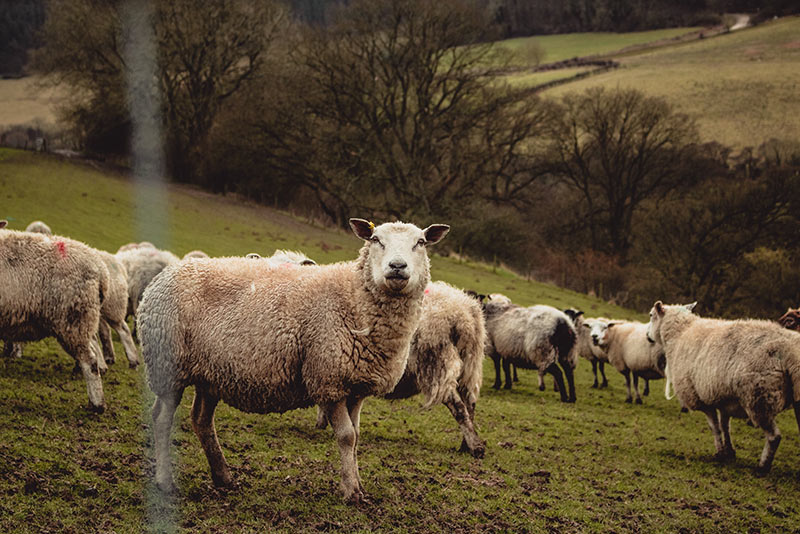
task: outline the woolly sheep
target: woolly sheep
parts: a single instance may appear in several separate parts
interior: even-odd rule
[[[167,267],[146,290],[137,318],[149,385],[157,397],[153,409],[157,486],[165,491],[173,487],[169,457],[170,432],[174,413],[186,386],[196,386],[191,421],[207,457],[215,485],[226,486],[233,482],[217,438],[212,418],[219,399],[242,411],[266,413],[320,405],[333,427],[342,459],[342,489],[346,502],[360,502],[363,498],[356,457],[360,412],[365,397],[389,393],[401,378],[407,362],[411,338],[419,323],[423,293],[430,276],[426,245],[438,242],[450,228],[445,225],[433,225],[422,231],[412,224],[388,223],[378,226],[358,218],[349,221],[355,234],[366,241],[357,260],[305,269],[277,269],[264,262],[240,258],[222,258],[184,262]]]
[[[125,245],[119,249],[115,256],[125,268],[128,278],[128,304],[127,315],[136,316],[139,304],[147,285],[167,266],[181,260],[169,251],[160,250],[156,248],[149,242]]]
[[[635,404],[643,404],[639,392],[638,381],[640,377],[647,380],[664,378],[665,359],[663,348],[659,343],[649,343],[647,336],[647,324],[633,321],[625,322],[612,321],[608,323],[607,334],[605,338],[604,346],[609,362],[625,377],[627,390],[626,403],[632,403],[631,380],[633,374],[633,387],[636,395]]]
[[[105,407],[102,384],[99,371],[103,359],[94,337],[97,332],[103,299],[108,292],[109,276],[106,268],[97,258],[96,251],[82,243],[63,237],[51,237],[41,234],[8,230],[0,233],[0,339],[15,342],[36,341],[53,335],[68,354],[75,358],[86,380],[90,411],[102,412]]]
[[[124,265],[113,255],[105,251],[95,250],[100,259],[105,265],[109,274],[109,287],[102,305],[98,332],[101,342],[103,356],[106,363],[113,363],[115,359],[115,353],[111,336],[110,329],[112,328],[117,332],[126,354],[130,367],[134,369],[139,363],[138,352],[130,330],[125,320],[128,307],[128,277]]]
[[[526,308],[515,305],[503,294],[491,294],[484,306],[487,336],[487,353],[494,360],[496,377],[494,388],[500,389],[500,360],[502,360],[506,378],[505,389],[511,389],[510,363],[522,368],[537,369],[541,377],[544,373],[552,374],[563,402],[575,402],[574,369],[577,363],[575,350],[576,334],[574,326],[568,316],[561,311],[549,306],[539,305]],[[560,365],[566,377],[569,389],[568,396],[564,383]]]
[[[785,328],[796,331],[800,331],[800,309],[793,309],[789,308],[785,314],[778,320],[779,324]]]
[[[276,249],[272,256],[268,257],[263,257],[256,253],[250,253],[246,255],[246,258],[251,259],[261,259],[266,261],[275,266],[280,265],[303,265],[301,266],[317,265],[315,261],[311,259],[302,252]]]
[[[735,456],[730,436],[730,417],[746,418],[765,432],[765,444],[756,470],[763,474],[769,471],[782,436],[775,422],[776,415],[792,405],[800,428],[800,334],[782,328],[774,322],[758,320],[725,320],[701,318],[691,312],[695,305],[665,305],[658,300],[651,310],[647,333],[648,339],[663,344],[666,358],[666,395],[669,399],[671,385],[682,406],[705,413],[714,438],[718,459],[729,459]]]
[[[608,320],[601,318],[585,318],[582,311],[569,309],[564,312],[572,319],[576,329],[576,351],[579,356],[588,360],[591,364],[594,377],[592,388],[604,388],[609,385],[604,371],[604,364],[608,362],[608,357],[601,345],[607,329]],[[602,382],[598,382],[598,366],[602,377]]]
[[[39,233],[47,235],[52,235],[52,232],[49,226],[43,222],[38,220],[32,222],[26,227],[25,231],[30,232]]]
[[[428,285],[424,293],[420,323],[412,339],[410,355],[404,374],[392,392],[384,397],[391,399],[405,399],[422,392],[426,397],[426,408],[440,402],[448,408],[460,427],[463,438],[460,450],[481,459],[485,452],[485,444],[478,435],[474,426],[475,409],[482,381],[482,362],[484,353],[485,335],[484,319],[480,305],[460,290],[443,282],[433,282]],[[317,428],[325,428],[327,422],[323,412],[318,410]]]

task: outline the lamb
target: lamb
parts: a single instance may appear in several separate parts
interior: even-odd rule
[[[730,436],[730,417],[746,418],[765,432],[765,443],[756,472],[762,474],[769,472],[782,435],[775,422],[776,415],[793,404],[797,423],[800,428],[800,334],[782,328],[774,322],[759,320],[723,320],[702,318],[692,313],[695,303],[688,305],[665,305],[658,300],[651,310],[647,334],[648,340],[663,344],[666,360],[666,382],[665,394],[669,399],[671,385],[683,408],[702,411],[706,416],[714,438],[717,459],[729,459],[735,456]]]
[[[422,307],[422,318],[412,340],[408,363],[401,379],[393,391],[384,397],[391,399],[405,399],[422,392],[426,397],[426,409],[436,403],[442,403],[448,408],[459,425],[463,437],[460,450],[471,454],[477,458],[484,458],[485,444],[478,435],[474,427],[475,408],[482,381],[482,365],[485,337],[484,319],[480,305],[460,290],[443,282],[432,282],[425,289]],[[327,422],[323,412],[318,410],[317,428],[325,428]]]
[[[125,268],[128,276],[128,298],[127,315],[136,316],[139,305],[146,287],[166,266],[180,261],[178,257],[168,251],[156,249],[150,242],[143,242],[138,244],[129,244],[119,248],[115,256]]]
[[[52,235],[52,232],[49,226],[43,222],[38,220],[32,222],[26,227],[25,231],[30,232],[39,233],[47,235]]]
[[[183,262],[167,267],[145,291],[137,319],[149,385],[157,397],[153,409],[157,486],[166,492],[173,487],[169,458],[170,434],[174,413],[186,386],[196,386],[191,422],[209,461],[213,483],[227,487],[233,482],[216,435],[212,418],[219,399],[245,412],[269,413],[320,405],[333,427],[343,463],[341,486],[346,502],[360,502],[364,496],[358,472],[357,455],[360,411],[366,397],[391,392],[403,374],[408,359],[410,343],[421,316],[423,292],[430,278],[427,246],[439,242],[450,229],[445,225],[432,225],[423,230],[409,223],[387,223],[376,227],[363,219],[350,219],[351,229],[365,242],[357,260],[305,269],[281,269],[245,258],[221,258]]]
[[[640,377],[646,380],[663,378],[666,361],[664,355],[663,347],[658,343],[650,343],[647,338],[647,324],[633,321],[625,322],[613,321],[608,323],[607,333],[604,344],[608,360],[626,379],[627,392],[626,403],[632,403],[631,380],[633,374],[633,386],[636,396],[635,404],[643,404],[639,392],[638,381]]]
[[[608,362],[608,357],[605,351],[601,346],[601,342],[605,337],[609,320],[602,318],[585,318],[582,311],[568,309],[564,311],[572,320],[577,332],[576,349],[578,355],[588,360],[592,365],[594,380],[591,388],[604,388],[609,385],[604,371],[604,364]],[[598,380],[598,366],[602,377],[602,384]]]
[[[99,362],[103,359],[94,337],[98,329],[102,305],[109,288],[109,276],[106,267],[99,261],[95,250],[79,242],[64,237],[52,237],[35,233],[6,230],[0,233],[0,339],[12,342],[36,341],[51,336],[56,337],[66,352],[76,360],[86,380],[90,410],[101,413],[105,407]]]
[[[541,378],[546,373],[552,374],[563,402],[576,402],[573,370],[577,363],[577,354],[574,349],[577,336],[574,325],[567,315],[553,307],[540,305],[526,308],[514,305],[507,297],[501,294],[492,294],[484,306],[487,335],[487,353],[494,360],[496,377],[494,388],[500,389],[500,360],[502,360],[506,378],[505,389],[511,389],[510,363],[518,367],[538,369]],[[569,388],[569,396],[564,385],[563,376],[559,364],[563,369]]]

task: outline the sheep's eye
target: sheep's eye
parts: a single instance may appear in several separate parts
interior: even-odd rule
[[[423,240],[422,238],[417,241],[417,246],[424,246],[426,242],[424,238]]]

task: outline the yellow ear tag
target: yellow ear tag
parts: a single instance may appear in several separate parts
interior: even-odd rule
[[[369,221],[368,221],[370,229],[373,230],[375,229],[375,224],[373,222]]]

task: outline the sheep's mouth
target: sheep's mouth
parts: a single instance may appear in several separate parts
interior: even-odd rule
[[[390,274],[385,276],[385,283],[391,290],[396,291],[402,291],[408,285],[410,276],[398,272],[394,272]]]

